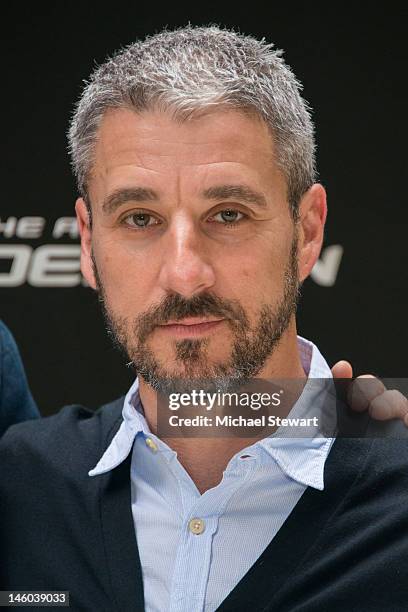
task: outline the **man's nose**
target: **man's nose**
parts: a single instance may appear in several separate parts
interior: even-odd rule
[[[215,273],[210,261],[210,255],[208,251],[208,246],[204,244],[206,238],[200,232],[194,220],[182,214],[172,220],[162,242],[162,264],[159,277],[159,283],[166,292],[176,292],[186,297],[190,297],[212,287],[215,282]]]

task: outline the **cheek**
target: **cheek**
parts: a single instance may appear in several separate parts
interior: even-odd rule
[[[143,307],[140,297],[146,295],[146,289],[142,281],[147,279],[144,274],[142,279],[140,273],[140,268],[127,259],[125,263],[119,255],[111,250],[107,252],[100,248],[95,250],[94,254],[100,279],[102,283],[107,305],[112,312],[121,317],[135,317]]]
[[[284,271],[287,266],[289,258],[289,252],[279,252],[278,248],[270,249],[259,252],[252,251],[251,255],[241,260],[235,268],[235,275],[230,275],[224,287],[220,284],[221,289],[226,297],[232,297],[240,303],[252,324],[258,320],[261,307],[266,304],[274,307],[282,298],[284,290]]]
[[[242,290],[249,292],[254,292],[253,295],[259,294],[271,287],[279,287],[283,279],[283,273],[287,265],[289,255],[285,248],[280,250],[277,248],[274,249],[270,248],[256,251],[254,249],[248,249],[248,254],[236,262],[235,269],[235,283]]]
[[[143,281],[149,268],[141,263],[138,257],[128,251],[129,249],[113,237],[105,237],[102,232],[95,236],[93,243],[93,249],[99,272],[105,286],[118,290],[126,286],[130,288]],[[144,270],[144,274],[140,275],[140,270]]]

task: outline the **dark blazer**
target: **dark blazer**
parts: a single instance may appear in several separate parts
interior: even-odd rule
[[[39,417],[39,412],[30,392],[26,377],[17,346],[11,333],[7,327],[0,320],[0,436],[4,433],[9,426],[18,422]]]
[[[117,430],[121,421],[123,398],[93,413],[79,406],[66,407],[55,416],[11,426],[0,442],[0,590],[43,590],[70,591],[71,610],[95,612],[144,611],[142,575],[131,510],[130,483],[130,458],[109,473],[91,478],[86,473],[96,464]],[[308,488],[280,530],[256,562],[220,606],[220,612],[275,611],[279,612],[348,611],[406,611],[408,607],[408,446],[406,440],[386,439],[337,439],[325,465],[325,491]]]

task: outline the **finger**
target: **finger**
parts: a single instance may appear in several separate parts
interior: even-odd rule
[[[334,378],[352,378],[353,374],[353,370],[351,364],[345,360],[341,360],[335,364],[332,368],[332,374]]]
[[[406,397],[397,390],[386,390],[385,392],[377,396],[370,402],[369,409],[369,413],[371,417],[378,420],[401,419],[405,421],[408,414],[408,401]]]
[[[348,403],[352,409],[358,412],[362,412],[367,410],[374,399],[385,392],[386,388],[382,382],[377,378],[371,375],[361,375],[355,379],[348,389],[347,396]]]

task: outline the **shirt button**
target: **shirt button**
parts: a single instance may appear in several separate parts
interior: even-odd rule
[[[145,439],[146,444],[152,451],[156,452],[158,449],[158,448],[154,441],[149,437]]]
[[[189,521],[189,527],[190,531],[196,535],[202,534],[205,529],[205,523],[203,519],[198,518],[194,518]]]

